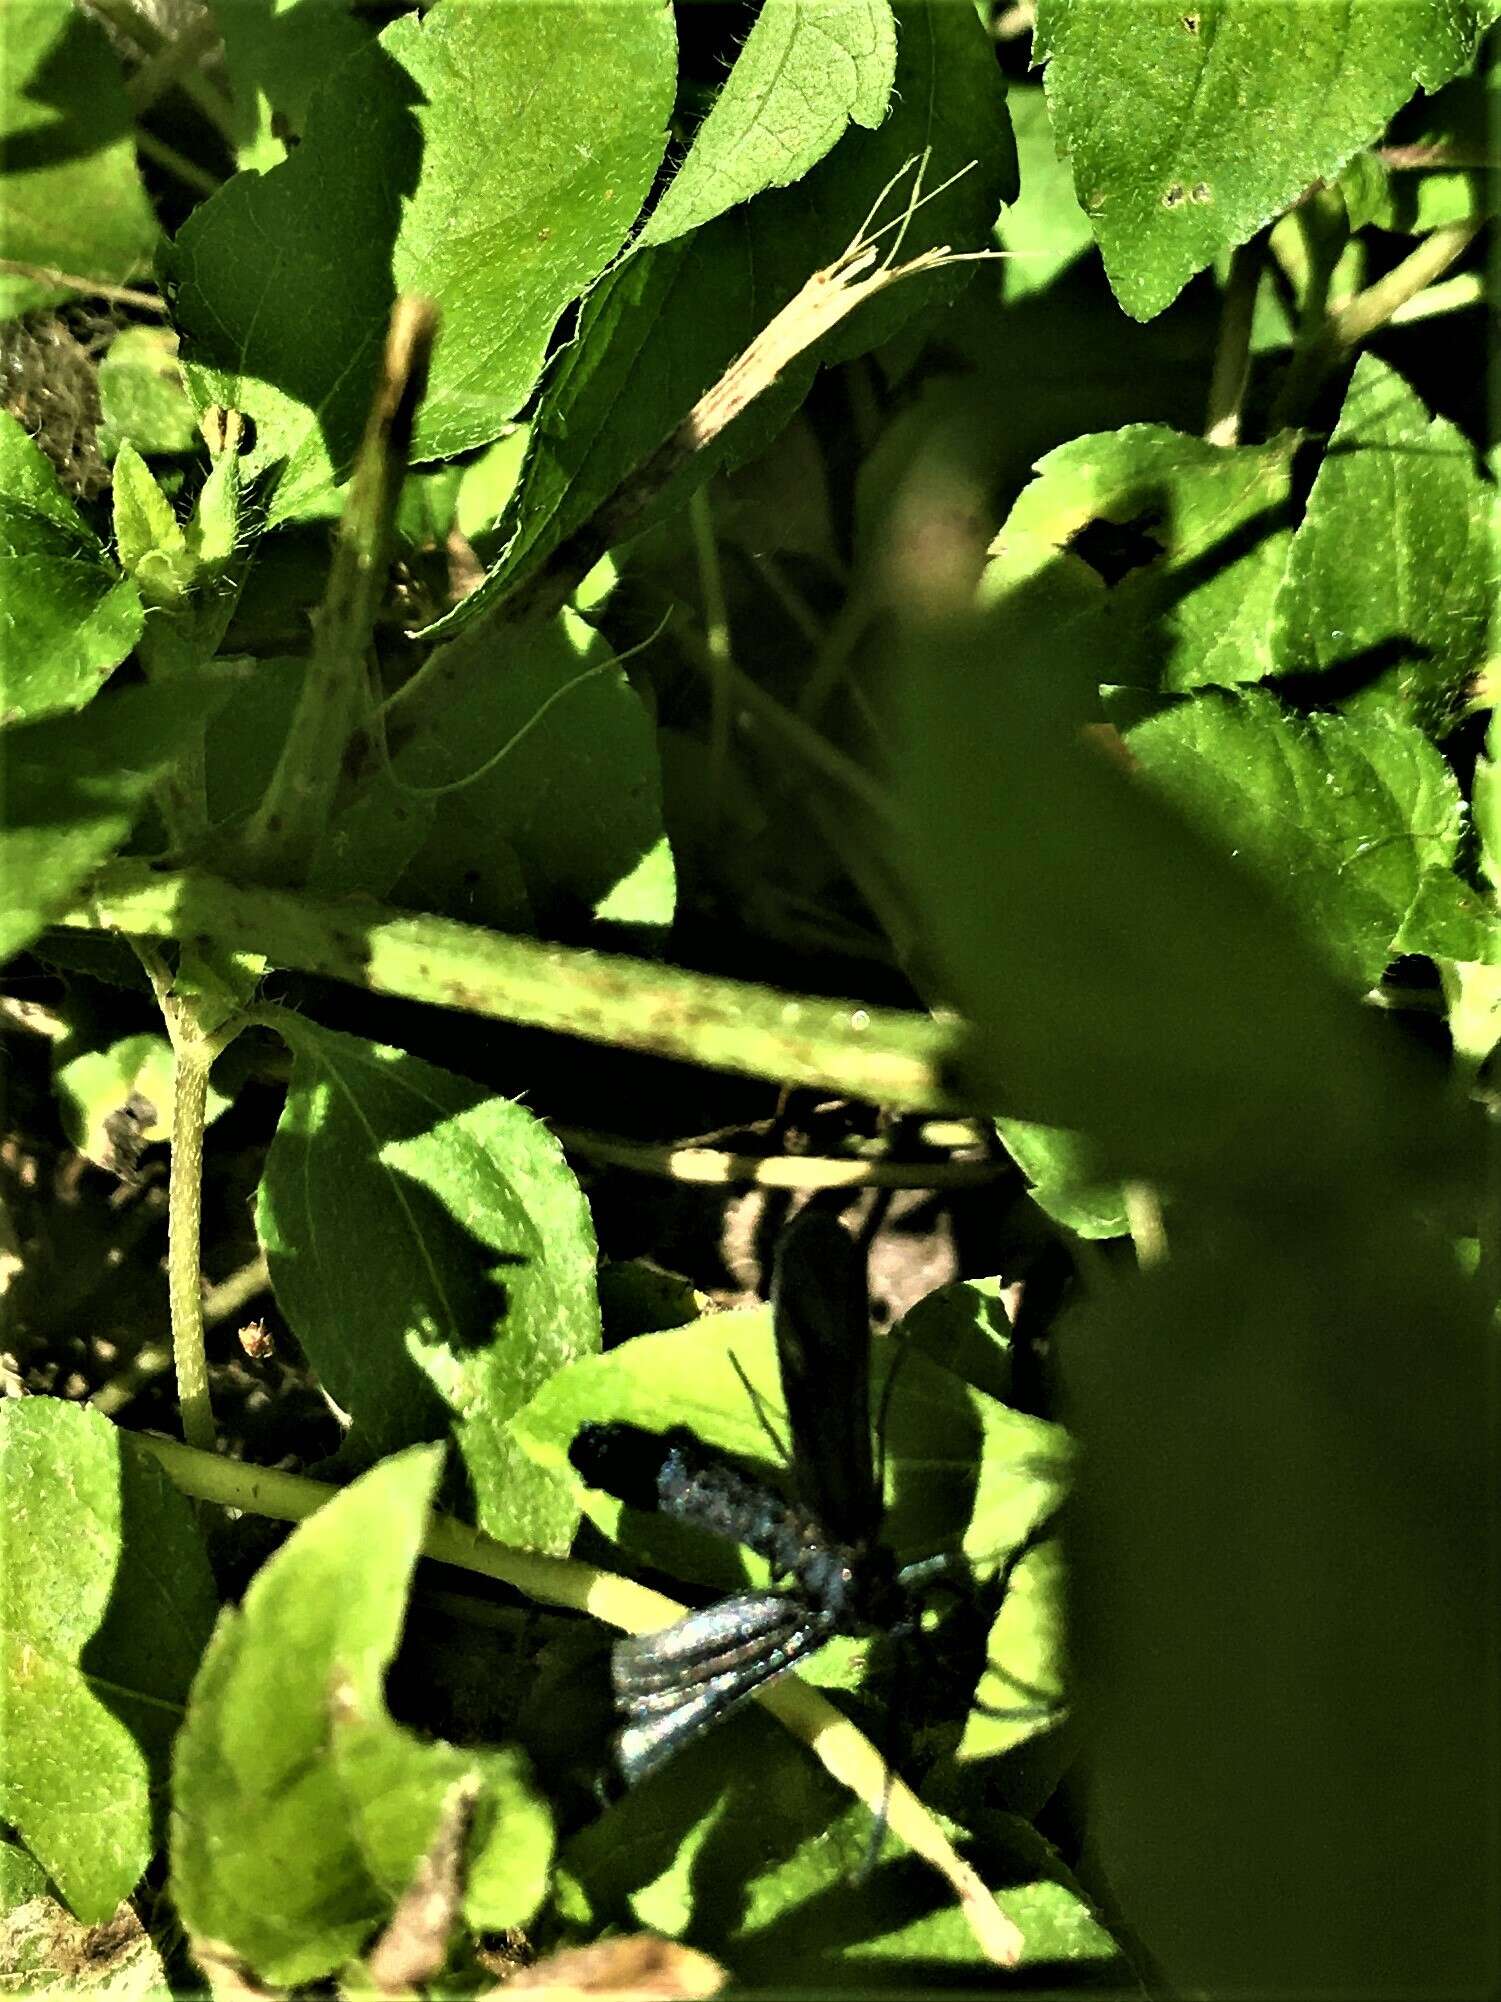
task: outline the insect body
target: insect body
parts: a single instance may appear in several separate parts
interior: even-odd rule
[[[775,1258],[772,1297],[778,1361],[791,1436],[795,1496],[789,1497],[680,1428],[662,1434],[624,1423],[587,1425],[576,1436],[569,1455],[585,1479],[639,1508],[661,1512],[754,1550],[791,1583],[786,1590],[741,1593],[689,1614],[666,1630],[619,1640],[612,1655],[613,1691],[624,1721],[616,1746],[625,1779],[638,1781],[770,1681],[804,1660],[834,1635],[901,1631],[912,1623],[915,1602],[889,1550],[879,1540],[883,1499],[872,1446],[869,1407],[869,1328],[863,1260],[842,1225],[807,1209],[783,1232]]]

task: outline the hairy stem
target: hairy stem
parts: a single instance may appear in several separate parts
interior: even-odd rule
[[[201,1223],[203,1143],[210,1058],[205,1060],[198,1044],[176,1047],[168,1215],[168,1282],[172,1346],[183,1434],[188,1445],[212,1453],[215,1434],[207,1368],[202,1304]]]
[[[280,967],[320,973],[369,989],[781,1082],[821,1087],[892,1107],[919,1110],[955,1109],[960,1102],[948,1076],[969,1032],[921,1013],[799,995],[629,958],[511,937],[437,918],[226,881],[196,871],[158,872],[139,862],[122,859],[100,872],[93,889],[61,922],[77,928],[117,930],[138,939],[189,938],[232,949],[254,949]]]

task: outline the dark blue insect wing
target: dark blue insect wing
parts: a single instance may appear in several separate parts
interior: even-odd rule
[[[831,1620],[795,1597],[774,1593],[754,1593],[735,1596],[688,1616],[662,1631],[618,1641],[611,1661],[617,1706],[626,1719],[616,1739],[619,1764],[627,1783],[635,1784],[767,1684],[822,1647],[833,1630]]]
[[[772,1293],[774,1330],[799,1496],[832,1542],[856,1546],[875,1536],[883,1513],[872,1448],[869,1387],[870,1335],[865,1260],[849,1233],[831,1216],[806,1208],[781,1232],[774,1255]]]

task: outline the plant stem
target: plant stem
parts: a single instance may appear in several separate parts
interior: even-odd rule
[[[403,294],[393,305],[382,365],[340,525],[325,596],[316,621],[313,647],[294,715],[271,780],[245,834],[241,860],[246,873],[271,881],[303,880],[313,860],[343,774],[346,753],[364,695],[365,658],[385,584],[390,535],[437,328],[437,309],[427,300]]]
[[[234,1317],[253,1299],[270,1289],[269,1267],[263,1252],[205,1292],[202,1305],[205,1324],[211,1324]]]
[[[1484,302],[1486,295],[1485,274],[1479,271],[1467,271],[1428,286],[1415,296],[1399,305],[1390,315],[1388,325],[1404,325],[1465,309]]]
[[[870,597],[857,587],[850,592],[832,621],[797,699],[797,713],[811,724],[817,720],[833,689],[846,673],[855,648],[869,625],[874,611]]]
[[[178,1044],[175,1061],[168,1216],[168,1282],[172,1347],[184,1440],[191,1446],[212,1453],[215,1433],[207,1369],[202,1304],[201,1245],[201,1210],[203,1143],[209,1071],[213,1058],[204,1059],[199,1046]]]
[[[1238,443],[1242,406],[1250,371],[1250,342],[1255,304],[1262,270],[1263,240],[1259,237],[1237,247],[1232,255],[1222,306],[1220,324],[1207,407],[1205,437],[1212,444],[1231,448]]]
[[[218,42],[220,33],[213,15],[206,10],[197,20],[189,20],[171,40],[164,41],[126,81],[126,94],[137,117],[149,109],[165,92],[180,84],[191,95],[195,86],[187,80],[191,71],[197,83],[212,91],[196,67]],[[228,105],[213,92],[216,103],[211,120],[231,143],[234,136],[228,127],[231,116]]]
[[[166,309],[164,302],[155,294],[98,279],[70,273],[52,267],[9,258],[0,258],[0,272],[67,289],[86,296],[96,297],[164,316]]]
[[[960,1857],[926,1808],[886,1764],[869,1740],[820,1693],[791,1676],[755,1693],[758,1701],[811,1749],[835,1779],[851,1789],[877,1815],[884,1814],[895,1834],[948,1880],[983,1951],[999,1964],[1014,1964],[1025,1941],[973,1868]],[[423,1556],[506,1584],[536,1600],[582,1612],[629,1633],[651,1632],[670,1624],[685,1611],[679,1603],[630,1580],[572,1561],[504,1546],[453,1518],[433,1513],[422,1546]],[[192,1498],[288,1521],[301,1521],[335,1498],[339,1490],[308,1477],[253,1467],[148,1435],[129,1435],[155,1457],[175,1487]]]
[[[1482,220],[1467,220],[1431,232],[1397,266],[1350,299],[1332,318],[1327,334],[1339,355],[1360,344],[1448,269],[1463,254],[1483,226]]]
[[[768,1079],[815,1086],[907,1110],[963,1109],[948,1076],[968,1033],[964,1026],[918,1013],[793,994],[628,958],[514,938],[445,920],[227,881],[194,871],[157,872],[137,860],[120,860],[100,872],[92,892],[60,922],[82,929],[113,929],[138,938],[198,938],[233,950],[254,949],[282,968],[321,973],[369,989]]]
[[[1168,1243],[1159,1194],[1153,1184],[1128,1179],[1123,1185],[1124,1205],[1130,1233],[1140,1268],[1145,1269],[1162,1264],[1168,1257]]]
[[[187,187],[207,196],[215,195],[222,184],[219,178],[170,144],[144,128],[137,128],[134,137],[137,151],[172,174]]]
[[[117,31],[143,51],[146,59],[159,57],[171,48],[175,38],[159,27],[130,0],[92,0],[93,10],[108,19]],[[174,71],[173,80],[201,113],[223,136],[232,149],[238,144],[233,107],[197,68],[191,65],[178,72]]]
[[[711,797],[716,818],[722,813],[728,769],[733,706],[731,678],[735,671],[724,588],[707,485],[702,485],[694,490],[689,502],[689,518],[695,549],[704,613],[704,659],[709,669],[711,709],[708,760]]]
[[[884,791],[863,767],[833,745],[796,713],[785,708],[729,660],[711,664],[702,641],[690,629],[679,628],[678,636],[685,641],[686,656],[708,676],[723,675],[744,707],[785,742],[813,770],[841,787],[886,825],[893,820],[893,805]]]
[[[1328,317],[1321,331],[1302,348],[1291,365],[1273,415],[1274,424],[1291,425],[1300,422],[1324,378],[1347,356],[1445,272],[1463,254],[1483,226],[1483,221],[1467,220],[1431,232],[1393,269],[1348,300],[1338,311]]]
[[[709,1184],[737,1183],[794,1189],[883,1187],[921,1189],[969,1187],[987,1184],[1010,1172],[1007,1162],[989,1159],[907,1162],[793,1155],[750,1155],[672,1143],[649,1143],[561,1126],[553,1129],[566,1150],[603,1163],[683,1182]]]

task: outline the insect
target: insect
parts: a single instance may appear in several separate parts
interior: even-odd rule
[[[617,1708],[624,1720],[616,1741],[619,1763],[627,1783],[636,1783],[769,1682],[804,1661],[836,1634],[899,1633],[916,1623],[914,1585],[929,1565],[901,1568],[879,1537],[883,1512],[882,1481],[872,1442],[869,1381],[870,1339],[864,1259],[842,1224],[821,1212],[806,1208],[781,1235],[774,1258],[772,1296],[775,1342],[792,1447],[793,1495],[788,1496],[678,1427],[663,1434],[622,1422],[585,1425],[574,1439],[569,1456],[583,1478],[633,1506],[666,1514],[758,1552],[790,1583],[786,1589],[738,1593],[687,1615],[665,1630],[621,1639],[612,1650],[612,1678]]]

